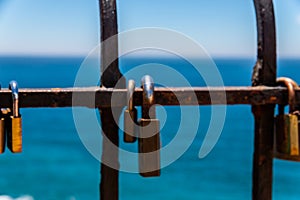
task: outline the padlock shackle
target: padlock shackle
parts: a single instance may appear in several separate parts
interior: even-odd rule
[[[295,96],[295,89],[299,87],[298,86],[296,82],[289,78],[285,77],[281,77],[277,79],[277,84],[282,84],[287,87],[288,91],[288,99],[289,109],[289,113],[291,113],[295,111],[295,103],[296,105]]]
[[[278,78],[277,78],[276,82],[280,84],[281,83],[285,85],[286,85],[286,82],[288,82],[292,84],[295,90],[296,89],[299,87],[297,83],[292,79],[287,77],[280,77]]]
[[[142,113],[142,117],[146,119],[154,119],[156,116],[155,108],[154,108],[150,110],[151,106],[153,106],[155,102],[154,93],[154,82],[151,76],[147,75],[146,75],[142,78],[141,83],[142,81],[141,85],[143,90],[143,96]]]
[[[18,99],[18,85],[16,81],[10,81],[9,86],[9,88],[12,92],[13,101],[15,99]]]
[[[13,117],[19,117],[19,100],[18,89],[18,85],[16,81],[11,81],[9,84],[9,88],[12,92],[12,97],[13,105],[12,107]]]
[[[145,98],[146,103],[150,105],[153,105],[154,103],[154,82],[151,76],[147,75],[145,75],[142,79],[141,83],[142,81],[143,94]]]
[[[127,94],[127,109],[131,111],[134,109],[133,95],[135,90],[135,82],[134,80],[130,80],[128,81]]]

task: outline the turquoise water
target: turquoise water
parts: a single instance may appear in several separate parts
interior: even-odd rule
[[[20,109],[23,117],[24,149],[22,154],[14,155],[7,151],[0,157],[0,195],[8,195],[15,198],[24,195],[28,195],[35,199],[97,199],[100,176],[100,164],[85,148],[81,142],[76,130],[70,108],[61,108],[51,109],[47,108],[33,109]],[[199,130],[193,143],[180,159],[162,170],[162,174],[160,178],[143,179],[138,174],[120,173],[120,200],[150,199],[180,200],[213,199],[251,199],[251,187],[253,143],[253,119],[250,106],[228,106],[225,125],[218,143],[210,154],[205,159],[199,159],[198,154],[209,123],[211,107],[205,106],[199,108],[201,117]],[[20,87],[72,87],[78,70],[83,60],[82,58],[21,58],[23,57],[0,58],[0,82],[3,87],[7,87],[8,82],[13,79],[17,80]],[[300,164],[291,162],[275,160],[274,165],[274,199],[299,199],[300,193]],[[251,59],[215,59],[216,63],[226,86],[246,86],[250,85],[252,67],[255,61]],[[127,59],[123,58],[121,63],[123,72],[129,71],[132,67],[147,63],[157,63],[170,66],[188,78],[191,85],[200,86],[204,84],[201,78],[186,61],[174,59]],[[177,107],[166,107],[168,118],[161,133],[164,146],[173,138],[177,128],[176,124],[180,113]],[[300,77],[299,72],[300,60],[279,60],[278,76],[288,76],[300,83]],[[187,126],[183,129],[188,133],[190,128]],[[129,77],[138,80],[141,77]],[[121,147],[126,146],[122,142]],[[193,117],[191,112],[190,121]]]

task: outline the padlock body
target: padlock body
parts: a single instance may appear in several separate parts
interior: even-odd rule
[[[298,119],[297,115],[289,114],[285,114],[287,115],[280,115],[276,116],[275,121],[275,134],[276,150],[279,154],[283,154],[293,156],[299,156],[299,146]]]
[[[1,118],[0,121],[0,154],[4,152],[5,150],[5,138],[6,140],[5,134],[6,136],[5,131],[5,118]]]
[[[22,118],[20,117],[12,117],[11,115],[10,119],[10,123],[7,134],[8,138],[7,139],[7,143],[8,147],[12,153],[18,153],[22,152]]]
[[[160,176],[160,150],[161,146],[159,130],[160,125],[159,120],[155,119],[142,119],[138,122],[140,123],[140,128],[138,141],[139,157],[139,169],[141,176],[146,177],[153,177]]]
[[[136,141],[136,130],[135,130],[137,119],[137,111],[135,107],[133,110],[130,110],[126,109],[124,113],[124,142],[128,143],[132,143]]]

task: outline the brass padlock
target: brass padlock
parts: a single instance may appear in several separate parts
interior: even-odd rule
[[[153,79],[147,75],[142,78],[143,97],[142,112],[142,119],[139,120],[140,128],[138,141],[139,157],[139,169],[141,176],[146,177],[151,177],[160,176],[160,148],[161,148],[159,128],[160,124],[158,119],[156,119],[156,114],[154,105],[155,101],[154,96],[154,84]]]
[[[127,108],[124,113],[124,142],[131,143],[135,142],[136,140],[136,131],[137,115],[137,111],[135,107],[134,108],[133,96],[135,88],[135,82],[134,80],[130,80],[128,81],[127,96]]]
[[[5,122],[4,124],[5,120],[5,119],[2,113],[2,109],[1,108],[0,117],[0,154],[2,154],[5,150]],[[1,89],[1,84],[0,86],[0,91]]]
[[[9,88],[12,92],[12,114],[9,119],[8,121],[7,128],[7,145],[11,152],[14,153],[18,153],[22,152],[22,120],[21,116],[19,112],[19,101],[18,86],[16,81],[11,81],[9,85]]]
[[[0,154],[2,154],[5,150],[5,119],[3,115],[2,116],[2,112],[1,110],[0,123]]]
[[[4,153],[5,150],[6,136],[7,121],[9,120],[11,111],[9,108],[1,108],[0,117],[0,153]]]
[[[284,114],[284,105],[278,105],[279,112],[275,119],[275,157],[283,159],[292,160],[296,159],[300,155],[299,148],[299,136],[298,117],[295,110],[295,93],[294,89],[299,86],[292,80],[288,78],[280,78],[276,80],[278,84],[282,84],[286,86],[288,90],[288,94],[289,114]]]

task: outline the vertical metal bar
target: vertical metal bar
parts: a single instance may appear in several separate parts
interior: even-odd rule
[[[118,37],[116,36],[118,33],[117,19],[116,0],[99,0],[100,11],[101,43],[101,70],[102,74],[101,79],[101,86],[109,88],[116,87],[117,82],[121,79],[120,87],[125,87],[125,81],[122,77],[122,75],[119,70],[118,55]],[[119,147],[119,138],[118,133],[119,129],[117,123],[114,119],[112,113],[112,108],[107,108],[100,111],[101,117],[103,140],[103,145],[101,169],[100,198],[103,200],[117,200],[119,195],[119,170],[119,161],[118,159],[119,153],[117,148],[113,148],[113,145]],[[113,108],[117,114],[117,119],[119,118],[122,108]],[[109,167],[102,162],[110,163]],[[108,43],[104,41],[110,38],[110,42]],[[110,166],[115,166],[114,169]]]
[[[252,199],[259,200],[257,199],[272,200],[272,189],[273,167],[273,147],[274,105],[265,105],[263,106],[252,106],[252,110],[255,120],[255,139],[253,165],[253,180]],[[273,4],[272,0],[254,0],[255,10],[256,10],[258,49],[257,62],[254,68],[252,79],[252,86],[260,85],[273,86],[276,84],[276,40],[275,21]]]
[[[112,37],[118,34],[117,14],[116,5],[116,0],[100,0],[101,33],[101,70],[102,74],[101,79],[101,85],[105,87],[111,88],[115,87],[117,83],[122,77],[122,75],[119,69],[118,56],[118,37]],[[104,42],[109,38],[110,38],[109,42]],[[120,86],[124,87],[124,83]],[[111,63],[109,62],[114,61]]]
[[[112,147],[114,146],[112,145],[119,146],[118,126],[113,119],[112,114],[110,107],[105,109],[101,109],[100,114],[101,114],[102,132],[103,136],[107,136],[103,138],[103,144],[101,170],[100,196],[100,200],[118,200],[119,194],[119,161],[118,159],[119,153],[117,149]],[[109,163],[110,166],[105,165],[104,163]]]

